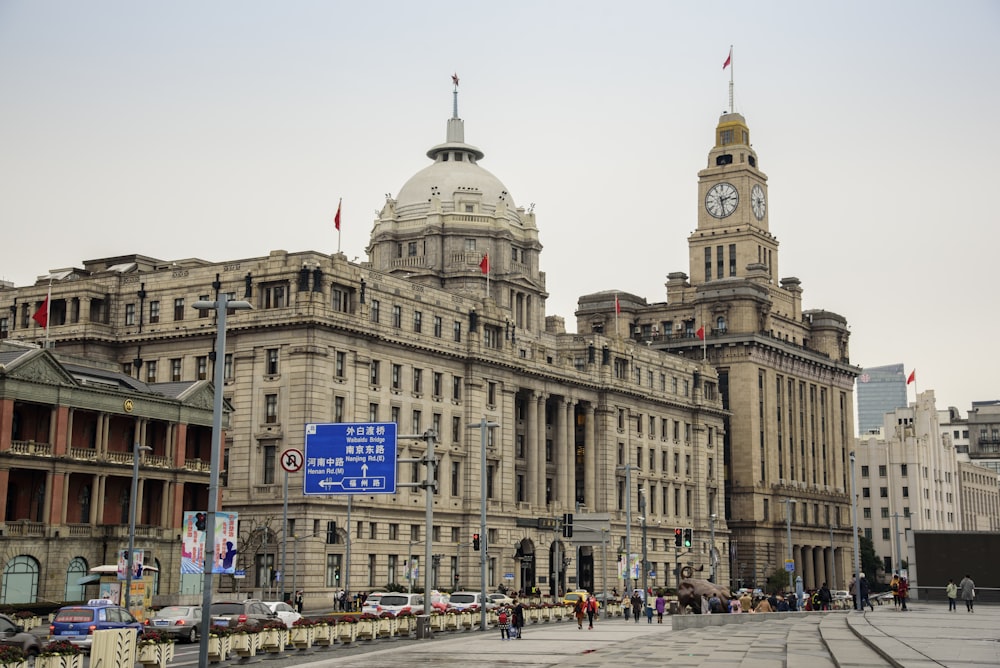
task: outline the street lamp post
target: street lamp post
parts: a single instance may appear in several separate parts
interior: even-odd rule
[[[854,597],[855,609],[859,611],[862,610],[860,590],[861,586],[860,567],[860,552],[858,530],[857,497],[855,466],[855,454],[852,450],[849,455],[851,467],[851,491],[853,538],[854,576],[858,595]]]
[[[129,543],[128,548],[125,593],[124,599],[126,609],[131,610],[131,586],[133,574],[134,560],[135,525],[136,523],[138,484],[139,461],[141,453],[153,450],[149,446],[145,446],[135,442],[133,446],[133,467],[129,505]]]
[[[790,498],[786,498],[781,501],[786,504],[786,526],[788,549],[788,560],[792,562],[793,566],[792,570],[789,570],[789,591],[795,591],[794,578],[795,571],[791,533],[791,514],[790,510],[795,501]]]
[[[830,534],[831,560],[832,564],[832,576],[830,579],[832,589],[837,589],[837,576],[836,559],[834,538],[833,531],[838,526],[830,524],[829,528]]]
[[[648,605],[649,603],[647,599],[648,585],[647,545],[647,528],[646,507],[645,488],[639,488],[639,507],[641,515],[642,541],[642,567],[643,597],[644,602]]]
[[[622,466],[617,467],[617,470],[624,470],[626,474],[626,487],[625,491],[626,509],[626,539],[625,550],[624,585],[623,589],[627,592],[630,588],[628,583],[631,575],[631,521],[632,517],[631,504],[631,473],[632,465],[629,463]]]
[[[717,514],[713,513],[709,515],[710,531],[710,547],[709,551],[710,567],[710,581],[715,583],[716,579],[715,535],[715,521],[717,518]]]
[[[480,630],[485,631],[487,627],[486,608],[486,582],[489,541],[487,539],[486,514],[487,494],[487,458],[486,454],[488,429],[499,427],[497,423],[489,422],[484,415],[479,424],[470,425],[470,428],[479,428],[481,437],[480,476],[481,480],[480,501],[480,534],[482,542],[480,552],[481,597],[480,616]],[[429,596],[429,592],[424,594]]]
[[[222,424],[225,347],[227,309],[244,310],[253,308],[249,302],[238,300],[230,301],[226,293],[219,292],[215,301],[201,300],[194,302],[193,307],[198,310],[215,310],[217,318],[217,333],[215,351],[213,387],[214,392],[210,474],[204,550],[202,612],[198,668],[208,668],[208,641],[211,625],[210,609],[212,596],[215,555],[215,533],[216,515],[218,511]]]

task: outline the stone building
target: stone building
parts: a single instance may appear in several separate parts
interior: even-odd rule
[[[716,370],[727,415],[723,443],[726,466],[725,506],[709,508],[724,518],[732,533],[731,568],[737,582],[761,584],[791,556],[808,589],[826,582],[844,589],[851,552],[848,455],[853,443],[853,388],[858,369],[850,364],[847,321],[833,312],[803,309],[801,281],[795,277],[779,278],[778,240],[769,229],[768,185],[742,114],[724,112],[717,126],[706,168],[698,172],[698,227],[688,238],[690,271],[667,274],[666,302],[650,302],[633,294],[604,292],[580,298],[576,315],[579,332],[611,332],[662,351],[705,362]],[[786,519],[791,521],[792,547],[786,537]]]
[[[959,459],[961,526],[961,531],[982,531],[995,532],[1000,531],[1000,479],[994,470],[972,461],[963,461],[963,455],[959,453]]]
[[[118,366],[58,354],[34,346],[4,342],[0,349],[0,493],[0,567],[2,571],[1,605],[42,601],[77,601],[97,596],[97,590],[88,586],[91,568],[117,563],[117,552],[129,546],[134,443],[151,448],[141,456],[136,498],[135,548],[144,550],[147,582],[154,594],[181,591],[179,536],[183,511],[205,507],[208,497],[213,392],[209,382],[192,380],[146,383],[122,373]]]
[[[711,570],[707,547],[682,552],[674,546],[674,527],[691,527],[704,537],[713,528],[718,555],[729,552],[728,528],[723,517],[710,518],[723,489],[725,412],[716,369],[696,358],[688,359],[612,332],[566,333],[562,318],[545,314],[545,279],[535,214],[517,205],[501,181],[480,166],[484,152],[466,143],[457,104],[444,143],[427,151],[433,161],[386,201],[372,229],[368,263],[349,262],[343,254],[275,251],[254,258],[164,260],[138,255],[98,259],[53,274],[49,336],[57,349],[116,364],[122,373],[145,382],[190,382],[210,378],[215,327],[212,315],[191,309],[192,302],[224,292],[255,307],[229,315],[223,391],[234,410],[225,445],[223,507],[240,512],[243,582],[222,578],[221,586],[264,594],[293,587],[326,601],[336,589],[371,590],[406,581],[408,562],[416,563],[423,583],[425,540],[433,542],[432,581],[436,588],[479,587],[479,557],[470,544],[479,527],[481,475],[487,478],[487,586],[531,590],[621,588],[615,563],[622,552],[640,553],[640,493],[645,507],[647,574],[654,586],[666,585],[677,562]],[[301,473],[289,474],[287,526],[281,453],[303,445],[308,422],[396,422],[402,435],[436,432],[438,461],[433,530],[425,535],[423,491],[403,487],[394,495],[305,496]],[[29,319],[46,294],[48,277],[31,287],[0,289],[0,331],[5,336],[40,342],[45,333]],[[608,529],[589,545],[573,545],[538,521],[580,512],[608,514]],[[402,463],[397,468],[398,481],[419,482],[425,477],[423,464]],[[489,431],[486,470],[482,471],[479,423],[484,418],[500,426]],[[400,459],[415,459],[425,448],[422,440],[400,439]],[[725,559],[716,571],[719,582],[730,580]],[[274,569],[284,571],[285,586],[273,582]]]

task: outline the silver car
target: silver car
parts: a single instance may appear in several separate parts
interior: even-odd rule
[[[176,605],[166,607],[158,611],[150,618],[146,620],[146,627],[169,636],[173,638],[191,643],[197,642],[199,636],[201,621],[201,606]]]

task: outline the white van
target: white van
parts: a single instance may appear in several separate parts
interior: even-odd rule
[[[422,594],[410,593],[394,593],[383,593],[379,601],[379,606],[382,612],[389,612],[395,615],[408,612],[415,614],[423,614],[424,610],[424,599]]]

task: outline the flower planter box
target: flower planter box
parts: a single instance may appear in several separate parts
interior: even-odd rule
[[[400,617],[396,619],[398,627],[397,632],[398,636],[404,637],[408,636],[414,630],[415,622],[415,617]]]
[[[155,666],[159,668],[165,668],[168,663],[174,659],[174,642],[167,642],[165,643],[156,643],[140,644],[138,648],[138,661],[145,666]]]
[[[40,656],[35,659],[35,668],[83,668],[83,661],[84,657],[81,653],[76,655],[62,655]]]
[[[337,623],[335,631],[335,640],[344,644],[348,644],[355,641],[358,637],[358,623]]]
[[[356,638],[360,639],[373,640],[377,637],[380,620],[370,619],[365,620],[359,620],[356,625]]]
[[[237,633],[230,637],[231,644],[233,652],[241,657],[249,657],[256,656],[257,652],[260,648],[261,644],[260,633]]]
[[[323,624],[313,627],[313,644],[319,646],[330,646],[334,644],[335,640],[335,627],[326,624]]]
[[[288,630],[285,628],[267,628],[260,631],[261,641],[261,648],[268,653],[279,653],[283,651],[288,642]]]
[[[227,659],[229,652],[229,638],[217,636],[210,636],[208,640],[208,659],[210,663],[221,663]]]
[[[441,614],[432,614],[430,617],[431,631],[441,631],[445,630],[445,626],[447,618],[447,615]]]
[[[0,668],[27,668],[28,665],[27,660],[17,660],[19,661],[4,662],[0,662]]]
[[[378,637],[392,637],[398,633],[398,625],[396,619],[392,618],[382,618],[378,620]]]
[[[464,611],[460,613],[460,620],[459,620],[461,628],[468,629],[472,627],[472,613]]]
[[[459,614],[444,614],[444,630],[458,630],[459,626]]]
[[[314,627],[310,626],[293,626],[290,631],[290,643],[299,650],[309,649],[314,643]]]

